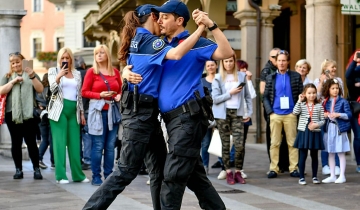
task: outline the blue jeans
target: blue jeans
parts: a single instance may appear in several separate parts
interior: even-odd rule
[[[119,124],[113,125],[113,129],[110,131],[108,127],[108,116],[107,118],[108,110],[104,110],[100,113],[102,114],[103,128],[103,135],[90,135],[92,140],[91,161],[91,168],[93,175],[92,174],[93,179],[96,178],[101,178],[101,164],[103,149],[104,151],[104,161],[103,166],[105,179],[112,173],[114,164],[114,152],[116,137],[118,130]]]
[[[234,145],[233,145],[230,152],[230,162],[234,162],[235,158],[235,149]],[[218,159],[222,166],[223,165],[224,165],[223,161],[221,157],[218,157]]]
[[[86,164],[91,164],[91,156],[92,140],[90,134],[88,132],[88,128],[87,124],[86,124],[83,129],[81,133],[82,133],[82,137],[83,153],[83,162]]]
[[[212,136],[212,128],[208,128],[206,133],[201,143],[201,155],[204,167],[208,167],[209,163],[209,155],[208,150]]]
[[[42,141],[39,147],[39,160],[42,161],[43,159],[43,157],[49,145],[50,145],[50,160],[52,164],[54,164],[53,145],[52,140],[52,136],[51,131],[50,124],[46,123],[39,123],[39,127],[41,134]]]
[[[354,135],[353,144],[354,151],[357,164],[358,165],[360,165],[360,125],[358,124],[358,120],[357,115],[351,118],[351,127],[353,131]]]

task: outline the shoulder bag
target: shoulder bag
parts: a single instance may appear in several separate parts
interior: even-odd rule
[[[358,115],[360,112],[360,97],[357,97],[359,98],[355,101],[349,101],[349,104],[353,115]]]
[[[112,116],[113,124],[119,124],[121,121],[121,116],[119,106],[117,102],[115,101],[113,97],[111,97],[111,104],[110,104],[112,107]],[[104,82],[107,87],[108,91],[111,91],[108,82],[104,76],[100,73],[99,74],[104,81]]]
[[[2,94],[4,95],[0,95],[0,125],[2,125],[5,121],[6,104],[6,100],[7,94]]]

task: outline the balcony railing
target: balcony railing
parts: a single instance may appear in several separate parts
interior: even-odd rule
[[[90,28],[98,25],[97,22],[99,15],[99,11],[95,10],[92,10],[84,17],[85,21],[84,31],[86,31],[90,29]]]
[[[99,10],[99,14],[101,18],[102,17],[108,13],[114,8],[115,8],[119,5],[124,3],[128,0],[102,0],[98,3],[100,8]]]

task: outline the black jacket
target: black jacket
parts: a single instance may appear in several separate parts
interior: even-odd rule
[[[263,100],[264,107],[268,115],[272,113],[273,113],[273,106],[275,93],[275,89],[276,85],[275,86],[277,72],[276,72],[266,77],[266,83],[264,95]],[[288,76],[289,74],[292,93],[293,100],[295,105],[298,99],[299,94],[301,94],[303,90],[303,83],[300,74],[294,71],[290,70],[288,70],[287,72]]]
[[[276,72],[277,68],[277,67],[273,65],[273,64],[269,59],[268,61],[263,69],[262,69],[260,77],[260,81],[266,82],[264,81],[266,81],[266,77],[271,74],[275,72]]]
[[[353,60],[347,69],[345,74],[347,89],[348,87],[348,98],[346,98],[350,101],[356,101],[357,99],[360,95],[360,87],[356,87],[355,84],[355,83],[360,82],[359,80],[360,76],[360,66],[357,66],[357,63],[354,61]]]

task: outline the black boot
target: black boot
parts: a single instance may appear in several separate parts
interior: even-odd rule
[[[40,168],[35,168],[34,171],[34,179],[38,179],[37,180],[43,179],[42,174],[41,176]]]
[[[16,168],[16,172],[13,177],[13,179],[23,179],[23,172],[18,168]]]

